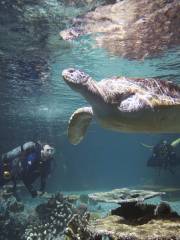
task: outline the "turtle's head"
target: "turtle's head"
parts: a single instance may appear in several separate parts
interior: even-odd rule
[[[93,105],[95,101],[96,103],[99,97],[100,99],[100,96],[97,84],[96,83],[89,75],[77,69],[71,68],[70,68],[68,69],[63,70],[62,75],[65,82],[74,90],[78,92],[83,96],[85,97],[87,101],[91,103]]]
[[[88,74],[86,74],[83,72],[79,70],[77,70],[73,68],[71,68],[63,70],[62,74],[63,78],[68,85],[75,90],[77,90],[77,91],[81,89],[91,78]]]

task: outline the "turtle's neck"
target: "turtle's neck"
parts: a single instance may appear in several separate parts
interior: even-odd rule
[[[97,82],[90,78],[89,78],[87,82],[79,89],[78,88],[78,92],[80,92],[83,97],[84,95],[84,98],[91,104],[89,105],[95,106],[100,104],[104,102],[102,97],[103,95],[102,91],[99,87],[97,83]]]

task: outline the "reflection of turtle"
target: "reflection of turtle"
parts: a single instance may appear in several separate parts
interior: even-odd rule
[[[180,132],[180,87],[170,82],[166,81],[151,79],[147,79],[119,77],[114,77],[102,80],[99,82],[94,81],[90,76],[81,71],[70,68],[63,71],[62,75],[65,81],[72,89],[81,93],[91,105],[93,107],[86,107],[77,109],[70,118],[68,133],[70,142],[77,145],[83,138],[89,124],[94,116],[102,127],[118,131],[131,132],[172,132]]]
[[[153,147],[153,151],[152,155],[149,159],[147,163],[147,166],[151,167],[155,167],[159,168],[159,172],[162,168],[164,170],[168,170],[172,173],[174,173],[173,168],[180,164],[180,156],[178,156],[176,149],[176,148],[180,143],[180,138],[179,138],[171,143],[169,143],[165,140],[161,141],[156,145]]]

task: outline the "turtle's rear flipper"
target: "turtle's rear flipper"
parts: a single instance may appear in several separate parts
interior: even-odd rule
[[[68,134],[68,138],[71,143],[75,145],[79,144],[84,137],[84,136],[91,121],[93,117],[93,112],[91,107],[84,107],[76,110],[72,115],[69,121]]]

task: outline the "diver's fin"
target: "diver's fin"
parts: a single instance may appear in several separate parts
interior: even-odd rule
[[[149,149],[153,149],[154,146],[145,144],[144,143],[140,143],[141,145]]]
[[[171,143],[172,148],[173,147],[177,147],[180,143],[180,138],[179,138],[175,140]]]
[[[93,117],[93,111],[91,107],[84,107],[76,110],[72,115],[69,121],[68,132],[68,138],[71,143],[75,145],[79,144],[84,137],[84,136],[91,121]]]

